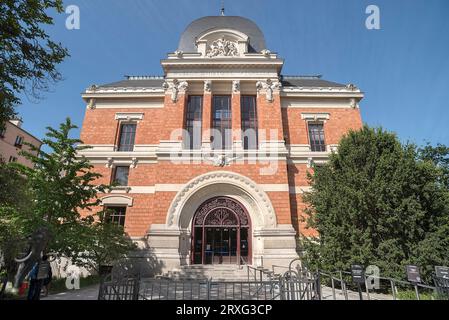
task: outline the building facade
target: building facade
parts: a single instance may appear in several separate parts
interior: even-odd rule
[[[21,151],[26,151],[37,154],[37,152],[32,151],[30,147],[24,143],[30,143],[38,149],[40,149],[42,142],[38,139],[26,131],[22,127],[22,121],[18,119],[14,120],[11,120],[5,123],[4,128],[0,130],[0,157],[3,161],[7,163],[16,162],[24,165],[29,167],[33,167],[33,163],[20,154]]]
[[[336,150],[341,137],[348,131],[362,127],[359,106],[363,94],[357,87],[330,82],[318,77],[285,76],[281,73],[284,62],[277,54],[268,50],[263,34],[255,23],[245,18],[232,16],[212,16],[193,21],[182,34],[177,50],[161,61],[163,77],[131,76],[122,81],[88,88],[82,96],[87,105],[81,136],[84,143],[93,147],[82,152],[103,176],[99,183],[116,183],[110,193],[102,195],[102,205],[111,210],[110,219],[124,226],[129,235],[155,256],[165,270],[192,264],[247,264],[258,265],[287,264],[296,257],[296,239],[299,235],[310,236],[314,231],[304,227],[302,194],[309,189],[306,174],[314,164],[324,163],[331,152]]]

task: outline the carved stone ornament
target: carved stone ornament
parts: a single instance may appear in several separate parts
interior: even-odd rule
[[[260,92],[263,88],[264,90],[265,88],[267,101],[272,102],[273,102],[273,91],[278,91],[280,90],[282,86],[281,82],[277,81],[274,82],[269,79],[265,80],[267,81],[258,81],[256,84],[257,91]]]
[[[352,91],[356,91],[358,88],[353,84],[349,84],[345,87],[348,87],[346,88]]]
[[[230,166],[230,165],[233,161],[238,159],[242,157],[241,156],[233,157],[228,156],[224,154],[214,154],[213,157],[204,157],[204,159],[209,161],[212,162],[213,165],[217,167],[221,167]]]
[[[239,93],[240,91],[240,81],[236,80],[232,82],[232,92],[235,93]]]
[[[271,53],[271,51],[267,49],[263,49],[261,52],[265,57],[269,57]]]
[[[358,105],[356,99],[352,98],[351,100],[350,98],[350,104],[351,108],[357,108]]]
[[[204,92],[208,92],[210,93],[212,89],[212,82],[210,80],[206,80],[205,82],[204,80]]]
[[[183,51],[178,50],[177,49],[174,53],[177,58],[182,58],[183,55]]]
[[[96,108],[96,99],[92,98],[89,100],[88,109],[92,110]]]
[[[170,91],[171,89],[171,98],[172,102],[176,102],[178,99],[178,93],[180,92],[184,93],[187,91],[188,87],[188,82],[186,81],[179,82],[176,78],[171,82],[164,82],[163,87],[166,91]]]
[[[109,157],[110,158],[107,158],[106,168],[111,168],[113,164],[113,158]]]
[[[136,168],[137,166],[138,160],[135,156],[134,158],[132,158],[131,168]]]
[[[206,57],[233,56],[237,56],[238,54],[238,46],[237,42],[235,42],[228,40],[223,36],[223,37],[212,42],[210,46],[209,50],[206,55],[208,56]]]

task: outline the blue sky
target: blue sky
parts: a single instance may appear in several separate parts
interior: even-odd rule
[[[265,34],[268,48],[285,59],[284,75],[309,75],[322,74],[324,79],[345,83],[354,83],[367,95],[360,106],[364,122],[396,132],[403,142],[409,140],[421,144],[425,142],[449,144],[449,0],[278,0],[226,0],[226,14],[244,16],[256,22]],[[220,6],[220,0],[65,0],[65,6],[73,4],[79,6],[81,15],[81,30],[66,30],[65,25],[66,14],[56,17],[54,26],[47,29],[50,35],[68,48],[71,55],[59,68],[65,80],[58,83],[45,95],[45,99],[36,103],[24,97],[23,104],[18,110],[24,121],[24,128],[40,138],[44,136],[47,126],[56,126],[68,116],[78,125],[82,125],[85,109],[81,94],[89,85],[107,83],[121,80],[124,75],[162,75],[160,61],[168,53],[176,50],[181,33],[192,20],[207,15],[218,15]],[[370,3],[380,7],[381,30],[368,30],[365,26],[366,15],[365,10]]]

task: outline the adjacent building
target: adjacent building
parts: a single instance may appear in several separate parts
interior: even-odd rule
[[[38,139],[26,131],[22,127],[22,122],[19,118],[14,120],[11,120],[5,123],[4,128],[0,130],[0,156],[4,162],[8,163],[15,162],[20,163],[29,167],[33,167],[33,163],[20,154],[21,151],[33,152],[29,146],[23,143],[28,143],[34,146],[38,149],[40,149],[42,142]]]
[[[359,106],[363,93],[355,86],[326,81],[319,76],[288,76],[281,73],[285,61],[266,45],[264,34],[254,22],[239,16],[209,16],[193,21],[181,36],[178,48],[161,61],[163,76],[130,76],[123,80],[108,84],[90,86],[82,96],[87,106],[81,137],[84,143],[93,147],[80,154],[89,159],[103,176],[99,183],[115,183],[116,187],[108,194],[102,195],[102,206],[112,210],[109,219],[124,226],[129,235],[155,256],[164,270],[192,264],[214,265],[219,264],[286,265],[297,256],[296,241],[298,236],[310,236],[315,231],[305,228],[302,195],[308,190],[307,173],[312,167],[326,162],[331,152],[336,151],[341,137],[351,129],[359,129],[362,125]]]

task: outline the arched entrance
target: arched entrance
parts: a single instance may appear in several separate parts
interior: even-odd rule
[[[244,206],[234,199],[227,197],[217,197],[208,200],[199,207],[194,216],[192,223],[192,255],[191,253],[192,264],[251,264],[251,222],[248,214]]]

